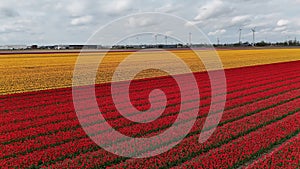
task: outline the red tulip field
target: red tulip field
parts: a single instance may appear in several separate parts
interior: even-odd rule
[[[217,102],[225,103],[224,112],[220,110],[213,110],[212,116],[222,113],[222,117],[216,129],[206,142],[200,144],[198,140],[201,132],[209,132],[210,128],[202,129],[211,106],[218,103],[211,102],[211,86],[207,72],[197,72],[193,73],[199,87],[200,99],[200,106],[183,109],[181,113],[188,114],[192,111],[199,109],[197,118],[192,128],[184,139],[170,150],[158,155],[147,158],[131,158],[119,156],[105,150],[99,146],[86,134],[78,120],[73,103],[71,87],[8,94],[0,95],[0,168],[154,168],[300,168],[300,75],[300,61],[285,62],[225,69],[227,92],[224,93],[215,86]],[[84,116],[81,120],[88,119],[84,123],[89,129],[94,131],[93,136],[101,135],[108,136],[110,132],[100,127],[103,121],[97,121],[97,112],[101,111],[108,123],[115,129],[125,135],[138,138],[147,138],[164,132],[172,125],[178,116],[182,104],[191,105],[195,100],[180,100],[180,92],[175,80],[170,76],[162,76],[135,80],[130,83],[130,100],[139,112],[129,112],[131,116],[138,116],[141,111],[148,110],[151,106],[148,98],[150,92],[155,89],[161,89],[166,95],[167,105],[161,116],[150,123],[137,123],[123,117],[116,109],[111,94],[111,83],[104,83],[95,85],[96,100],[98,104],[97,108],[87,105],[90,101],[89,94],[85,93],[86,87],[79,87],[81,94],[81,99],[87,103]],[[151,150],[159,149],[173,142],[162,138],[159,143],[155,143]],[[126,140],[106,140],[107,144],[113,146]],[[135,149],[135,154],[147,154],[149,150],[141,149]],[[164,106],[159,104],[161,96],[153,96],[158,104],[157,109]],[[196,94],[192,89],[184,93],[190,97]],[[120,107],[125,110],[129,107],[125,104],[119,103]],[[121,87],[117,94],[121,95],[125,92]],[[177,75],[183,80],[187,74]],[[123,82],[112,82],[122,85]],[[152,118],[150,113],[146,118]],[[226,95],[226,100],[222,99],[224,95]],[[184,85],[189,85],[187,81]],[[185,121],[190,121],[187,117]]]

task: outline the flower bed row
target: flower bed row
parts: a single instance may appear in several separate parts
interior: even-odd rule
[[[285,143],[281,145],[277,148],[271,152],[259,158],[259,159],[248,166],[244,167],[245,168],[249,169],[262,168],[283,168],[287,169],[292,168],[290,169],[299,167],[300,163],[299,158],[300,160],[300,134],[298,134],[298,135],[289,140]]]

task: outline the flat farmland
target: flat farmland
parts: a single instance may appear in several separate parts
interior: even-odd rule
[[[111,83],[122,84],[118,91],[118,95],[126,95],[126,89],[121,86],[127,79],[121,82],[112,82],[111,77],[118,66],[131,52],[111,52],[104,57],[98,72],[95,88],[97,107],[91,105],[92,100],[86,86],[76,86],[80,93],[79,101],[85,101],[86,105],[80,124],[74,108],[71,88],[74,65],[79,53],[23,54],[0,54],[1,89],[0,102],[0,166],[4,168],[178,168],[299,168],[300,104],[300,49],[253,49],[251,50],[218,50],[217,52],[225,69],[227,92],[221,91],[221,84],[215,84],[215,96],[217,100],[212,101],[212,88],[209,77],[207,72],[217,72],[222,70],[206,70],[202,62],[189,50],[175,50],[170,52],[182,59],[191,69],[200,92],[200,101],[191,99],[199,94],[194,92],[187,78],[187,74],[181,74],[179,70],[177,76],[184,80],[182,85],[188,89],[186,100],[182,100],[178,85],[174,79],[163,71],[153,70],[142,71],[130,83],[130,100],[138,111],[133,111],[122,100],[118,103],[114,102],[111,92]],[[97,119],[99,109],[108,123],[119,132],[131,137],[148,138],[162,133],[170,128],[180,113],[185,114],[183,124],[192,120],[189,116],[195,109],[198,113],[196,119],[190,131],[177,145],[170,150],[150,158],[127,158],[109,152],[98,146],[91,138],[101,135],[105,138],[110,136],[110,131],[100,126],[105,122]],[[115,105],[120,104],[122,109],[132,117],[139,116],[146,110],[150,109],[149,93],[155,89],[159,89],[166,94],[167,105],[159,104],[164,99],[159,95],[153,95],[152,100],[158,105],[157,109],[164,109],[160,117],[149,123],[136,123],[122,116]],[[177,65],[160,63],[160,59],[165,58],[162,52],[151,51],[138,53],[139,59],[135,60],[125,69],[129,72],[141,68],[147,57],[157,60],[157,64],[172,69],[178,69]],[[128,153],[141,155],[156,151],[177,141],[163,138],[158,142],[149,142],[150,149],[134,149]],[[203,143],[198,142],[200,133],[209,134],[213,126],[204,126],[205,120],[219,116],[222,112],[222,117],[217,127],[208,140]],[[117,138],[113,140],[108,139],[102,141],[109,146],[114,146],[120,143],[130,143],[129,140]],[[225,103],[224,111],[215,108],[209,115],[210,108],[219,103]],[[81,127],[85,126],[94,132],[90,138]],[[211,58],[207,51],[199,51],[200,57]],[[99,57],[99,53],[88,53],[85,57],[90,58]],[[154,117],[155,111],[147,112],[146,120]],[[188,106],[195,102],[199,102],[197,107]],[[188,108],[181,111],[182,106],[187,104]]]
[[[27,54],[0,54],[0,72],[1,76],[0,83],[0,94],[18,93],[22,92],[56,88],[71,87],[74,67],[79,54],[75,52],[75,53]],[[225,69],[230,68],[274,63],[300,60],[300,49],[267,49],[265,50],[218,50],[217,52]],[[101,63],[104,68],[99,70],[97,76],[96,83],[110,82],[112,75],[119,63],[133,52],[111,52],[106,55]],[[190,50],[173,50],[172,53],[183,60],[193,72],[205,71],[206,70],[199,58]],[[140,73],[136,78],[143,78],[167,75],[161,71],[149,70]],[[157,59],[163,59],[164,55],[159,52],[145,52],[137,54],[148,59],[153,55],[162,57]],[[128,66],[128,71],[139,68],[145,61],[146,60],[140,59],[132,63],[132,66]],[[199,51],[199,57],[209,57],[210,52],[203,51]],[[100,53],[89,53],[87,57],[99,57]],[[173,67],[173,64],[164,64],[163,67]]]

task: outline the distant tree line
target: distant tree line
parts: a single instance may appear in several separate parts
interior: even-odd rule
[[[274,43],[262,41],[255,43],[254,46],[262,47],[267,46],[300,46],[300,42],[299,41],[295,39],[296,40],[290,40],[282,42],[276,42]],[[245,42],[243,43],[224,44],[214,44],[215,47],[223,47],[221,46],[226,47],[226,46],[233,47],[242,47],[253,46],[253,44],[248,42]]]

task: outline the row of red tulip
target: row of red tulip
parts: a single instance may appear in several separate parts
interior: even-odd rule
[[[29,113],[29,112],[33,111],[29,109],[29,111],[27,114],[25,110],[25,112],[22,112],[26,115],[20,116],[23,114],[19,112],[20,113],[16,114],[23,119],[18,119],[18,116],[15,116],[17,115],[13,113],[9,113],[8,116],[5,116],[2,118],[4,123],[15,123],[19,120],[21,120],[23,121],[27,119],[31,121],[32,121],[32,117],[33,117],[37,118],[39,117],[43,117],[50,114],[47,114],[53,112],[54,115],[60,111],[64,112],[68,112],[69,110],[63,108],[70,108],[68,109],[72,110],[72,106],[73,107],[70,102],[66,104],[68,105],[62,104],[58,106],[56,105],[47,105],[47,107],[43,107],[43,109],[37,109],[42,112],[44,112],[41,114],[40,112],[39,115],[36,117],[35,116],[37,115],[34,113]],[[202,97],[202,92],[201,95]],[[231,92],[230,90],[229,92]],[[47,108],[49,109],[46,109]]]
[[[24,136],[29,136],[31,135],[27,135],[30,133],[30,130],[32,134],[32,132],[31,129],[28,129],[28,132],[20,131],[20,133],[17,132],[17,133],[18,138],[21,134],[22,136],[22,133],[26,135]],[[8,140],[12,139],[14,138],[9,136],[11,135],[7,135],[3,137],[7,138],[8,136]],[[241,99],[240,97],[240,101],[245,101],[245,100],[249,101],[245,98],[247,97]],[[231,105],[229,104],[227,104],[227,106],[231,106],[235,104],[235,103]],[[46,126],[46,128],[52,128],[54,127]],[[261,93],[267,95],[271,93]],[[54,125],[56,124],[49,124],[53,126]],[[38,127],[36,130],[40,130]],[[252,95],[252,98],[255,98],[256,96],[253,97]],[[208,107],[205,108],[208,110]],[[282,89],[284,88],[280,88],[278,89]],[[289,86],[292,87],[294,86]],[[238,100],[237,102],[239,102]],[[229,103],[231,103],[230,101]],[[253,99],[252,100],[253,102]]]
[[[64,121],[61,121],[61,123],[51,123],[50,117],[50,125],[45,125],[32,128],[30,128],[23,130],[15,131],[2,136],[1,140],[3,140],[3,142],[10,140],[18,139],[26,137],[35,136],[35,135],[47,133],[53,129],[57,130],[62,129],[74,127],[79,125],[75,121],[77,121],[75,115],[73,114],[74,117],[74,122],[64,125]],[[279,92],[285,91],[291,89],[289,88],[293,88],[296,84],[283,88],[279,88],[274,91],[262,92],[255,95],[250,95],[243,98],[239,98],[236,100],[230,100],[230,98],[228,98],[228,102],[227,102],[226,106],[231,108],[237,107],[241,110],[245,110],[245,111],[249,109],[249,106],[244,107],[246,108],[240,107],[241,103],[243,105],[247,104],[247,102],[251,102],[257,101],[256,98],[260,98],[256,95],[262,95],[269,96],[275,93],[276,94]],[[283,96],[280,96],[272,98],[257,103],[257,106],[250,106],[250,108],[261,108],[265,105],[272,103],[272,99],[274,100],[280,98],[285,97]],[[116,119],[115,118],[114,123],[125,127],[129,125],[133,123],[129,123],[126,125],[121,121],[119,120],[127,120],[123,118],[119,118],[121,119]],[[201,108],[200,115],[202,116],[206,115],[210,107],[206,106]],[[91,118],[87,118],[87,122],[85,123],[92,123],[93,125],[93,120],[98,120],[92,116],[89,117]],[[61,117],[58,118],[65,119],[70,122],[73,119],[68,119],[70,116],[64,114],[65,118]],[[173,111],[167,112],[171,114],[175,111]],[[169,116],[165,117],[169,119]],[[174,114],[173,116],[177,115],[173,113]],[[119,126],[114,126],[117,127],[121,127]],[[88,121],[91,120],[92,118],[92,121]],[[233,111],[235,111],[234,108]],[[54,127],[57,126],[59,127]],[[41,132],[44,131],[46,132]]]
[[[0,127],[0,133],[5,133],[12,132],[19,129],[24,129],[32,127],[44,125],[45,124],[54,123],[68,119],[76,118],[72,112],[60,114],[58,114],[59,110],[54,110],[50,105],[48,110],[47,108],[45,111],[50,113],[50,114],[58,112],[57,113],[55,117],[49,116],[43,117],[36,120],[31,118],[28,118],[20,123],[9,123],[4,126]],[[248,90],[244,92],[242,91],[238,93],[232,93],[228,94],[229,101],[230,100],[239,97],[243,95],[248,95],[254,93],[258,93],[262,91],[272,90],[271,85],[265,85],[267,86],[262,86],[258,88],[253,88]],[[283,82],[277,83],[276,87],[281,87],[285,86],[285,88],[288,84],[289,83],[294,81],[292,80],[288,80]],[[61,112],[68,112],[70,108],[70,105],[62,105],[61,110]],[[211,103],[209,99],[204,99],[206,100],[201,100],[201,104],[204,105]],[[13,121],[16,119],[6,118],[7,121]],[[218,100],[218,96],[216,96],[216,100]],[[94,109],[93,112],[96,112],[96,109]],[[31,113],[31,115],[36,115],[33,113]],[[112,117],[112,114],[109,115]],[[23,127],[26,126],[26,128]],[[9,128],[9,130],[6,129]]]
[[[39,93],[32,98],[27,98],[23,97],[19,98],[15,98],[14,100],[7,100],[5,103],[5,109],[11,108],[13,110],[23,108],[29,108],[25,106],[27,105],[30,107],[33,107],[34,105],[30,104],[31,103],[25,100],[29,100],[33,101],[34,99],[38,99],[38,102],[35,104],[46,105],[56,103],[61,103],[68,101],[72,101],[71,94],[71,93],[68,89],[67,92],[61,91],[59,91],[64,93],[59,93],[59,92],[55,95],[45,96],[44,93]],[[228,77],[229,81],[228,79],[229,84],[231,84],[231,80],[237,84],[238,84],[246,80],[249,84],[249,80],[252,81],[259,81],[262,79],[255,78],[255,80],[249,76],[249,78],[238,81],[238,79],[241,79],[241,77],[236,78],[232,78]],[[97,92],[95,93],[101,93],[101,96],[105,96],[109,90],[101,90],[104,87],[108,85],[102,85],[103,86],[95,89],[97,89],[101,91]],[[204,82],[207,86],[208,80],[203,80],[202,76],[196,79],[200,80],[199,85],[203,85]],[[283,74],[289,74],[293,71],[295,72],[295,70],[292,70],[288,72],[280,71],[279,70],[279,75],[281,78]],[[266,71],[262,70],[262,72],[255,72],[262,74],[261,78],[265,78],[268,76],[263,76],[264,74],[267,75]],[[245,76],[243,73],[242,77],[247,76],[247,73]],[[136,88],[140,87],[141,86],[137,86]],[[148,86],[142,86],[144,87],[142,88],[146,87]],[[84,89],[82,93],[84,94]],[[17,102],[20,104],[15,104]],[[228,75],[226,76],[230,76],[230,74]],[[44,102],[44,100],[46,101],[48,102]],[[36,105],[34,106],[36,107],[38,106]],[[165,86],[168,87],[169,85]],[[16,106],[18,107],[13,107]]]
[[[293,169],[299,167],[300,163],[299,164],[300,154],[300,134],[297,135],[271,152],[261,157],[250,165],[245,167],[245,168],[249,169],[264,168],[268,168],[273,169],[278,168]]]
[[[93,143],[88,140],[84,139],[77,141],[74,140],[72,143],[76,144],[78,147],[79,150],[81,148],[84,149],[87,147],[89,148],[91,147],[89,146],[93,146]],[[68,144],[63,144],[58,147],[63,149],[60,149],[60,151],[56,150],[60,153],[62,153],[62,151],[63,150],[66,150],[67,152],[71,152],[69,151],[72,150],[76,151],[77,150],[73,149],[70,147],[68,146],[73,146]],[[55,146],[54,148],[53,146],[53,148],[47,149],[43,152],[48,154],[51,153],[56,152]],[[83,147],[79,145],[81,145],[84,144],[86,147]],[[39,152],[34,153],[32,154],[39,154]],[[290,105],[286,106],[289,107],[293,107]],[[234,118],[237,115],[233,115]],[[290,96],[291,95],[288,95],[288,99]],[[291,103],[294,104],[295,104],[295,102]],[[242,123],[237,123],[240,124],[244,124]],[[106,155],[107,157],[107,154],[105,151]],[[199,129],[200,128],[196,129],[199,130]],[[44,159],[43,159],[44,161],[46,160]],[[255,124],[257,123],[252,123]],[[84,140],[83,142],[81,141]],[[284,108],[283,110],[285,110]],[[52,149],[53,151],[51,151]],[[63,151],[64,153],[65,151]],[[55,155],[54,157],[56,157]],[[202,121],[203,123],[203,120]],[[66,146],[68,147],[65,147]]]
[[[269,123],[279,119],[287,115],[287,112],[296,113],[293,107],[299,99],[261,112],[230,123],[228,123],[218,127],[214,133],[206,142],[202,144],[198,143],[198,138],[199,128],[202,128],[203,123],[197,121],[194,127],[191,132],[196,134],[185,139],[181,142],[179,146],[165,153],[150,159],[138,159],[130,160],[124,163],[114,166],[115,168],[130,167],[128,166],[143,165],[148,166],[151,168],[155,168],[156,165],[163,166],[167,166],[171,164],[175,164],[179,161],[185,158],[187,159],[191,158],[191,154],[197,155],[202,154],[212,148],[219,146],[248,132],[254,129],[258,126],[262,126]],[[172,160],[167,157],[172,157]],[[208,131],[204,133],[210,133]],[[157,163],[159,160],[159,165]]]
[[[269,70],[271,70],[273,75],[274,72],[278,72],[287,70],[292,67],[297,69],[298,63],[297,61],[293,62],[286,62],[270,64],[265,65],[261,65],[245,67],[238,68],[228,69],[225,70],[227,78],[228,77],[232,76],[230,75],[239,76],[246,76],[249,74],[254,74],[267,72],[268,74]],[[15,97],[24,97],[29,98],[29,100],[33,98],[36,98],[36,94],[41,95],[41,93],[36,91],[32,92],[31,92],[12,94],[4,95],[0,95],[0,100],[7,100],[11,99]],[[71,90],[70,88],[61,88],[59,89],[54,89],[59,93],[63,95],[64,94],[69,94]],[[42,96],[43,98],[47,98],[48,96],[52,96],[53,90],[51,89],[45,89],[47,90],[43,90]],[[208,74],[205,72],[198,72],[193,74],[195,74],[195,76],[204,76],[201,74]],[[109,83],[105,84],[101,84],[102,86],[105,85],[109,85]],[[140,79],[135,81],[144,81]],[[273,69],[275,65],[277,69]],[[154,79],[155,81],[155,78],[147,78],[150,79]],[[255,69],[252,68],[255,67]]]
[[[2,121],[5,127],[0,126],[1,142],[0,166],[6,167],[11,166],[22,168],[41,164],[58,168],[75,167],[91,167],[108,166],[119,163],[116,167],[124,166],[133,167],[141,166],[148,167],[167,167],[186,162],[190,159],[206,155],[211,151],[225,147],[229,144],[263,129],[278,123],[293,116],[299,120],[297,107],[299,100],[299,78],[296,72],[300,70],[296,63],[289,63],[225,70],[228,77],[227,81],[229,84],[226,107],[220,125],[210,139],[203,144],[199,144],[197,139],[210,106],[210,92],[209,81],[201,82],[207,74],[196,73],[195,76],[202,77],[197,79],[199,84],[202,99],[198,118],[188,137],[173,149],[156,157],[140,160],[127,160],[125,164],[121,162],[126,159],[107,152],[99,147],[88,138],[80,127],[73,109],[71,89],[61,89],[4,96],[0,96],[0,100],[9,104],[13,100],[22,104],[11,108],[12,112],[6,108],[0,113]],[[152,123],[142,125],[133,123],[119,115],[113,106],[112,100],[108,98],[110,91],[110,84],[96,85],[97,100],[100,106],[107,110],[104,114],[111,125],[126,135],[148,137],[158,134],[173,123],[177,116],[181,101],[178,97],[177,87],[172,85],[174,81],[168,77],[134,81],[130,87],[132,103],[141,109],[146,109],[150,106],[147,100],[148,93],[155,88],[163,88],[169,100],[167,109],[163,116]],[[111,135],[106,128],[101,127],[102,122],[98,120],[96,112],[97,108],[89,108],[84,114],[83,122],[93,133],[93,137]],[[145,146],[139,147],[137,152],[133,150],[127,150],[133,153],[150,153],[151,149],[144,149],[149,147],[158,152],[161,147],[176,141],[180,134],[175,133],[174,137],[155,143],[149,143]],[[184,117],[179,126],[191,120],[188,115],[193,109],[197,109],[189,99],[182,101],[190,108],[183,111]],[[85,90],[89,86],[81,88],[82,98],[88,100]],[[117,142],[106,140],[107,145],[114,146],[121,142],[116,138]],[[224,102],[221,91],[216,98],[217,102]],[[212,117],[219,115],[219,110],[214,110]],[[194,96],[193,90],[189,90],[186,95]],[[38,102],[40,98],[40,104],[30,105],[30,101]],[[140,112],[131,112],[133,116],[139,116]],[[161,97],[157,96],[155,101],[159,103]],[[121,109],[126,110],[128,105],[124,104]],[[242,159],[233,165],[241,164]],[[249,79],[241,78],[247,74]],[[124,94],[121,86],[120,95]],[[158,109],[164,105],[158,104]],[[147,118],[152,118],[150,113]],[[123,139],[123,142],[131,143]],[[169,157],[173,157],[171,162]],[[144,86],[146,91],[142,90]]]
[[[297,135],[300,131],[299,127],[300,123],[300,113],[295,114],[287,117],[282,120],[267,126],[237,139],[226,144],[221,147],[212,150],[202,155],[200,155],[184,163],[179,165],[178,168],[188,168],[192,167],[199,168],[223,168],[236,167],[242,164],[246,161],[253,158],[256,156],[269,149],[293,135]]]
[[[167,152],[157,156],[147,159],[135,159],[127,160],[126,163],[121,163],[113,167],[117,168],[124,168],[122,167],[136,168],[136,166],[153,168],[165,166],[172,162],[175,162],[196,152],[200,152],[204,150],[208,151],[209,149],[214,147],[214,145],[218,145],[242,135],[242,133],[246,133],[261,125],[262,128],[264,124],[270,123],[274,121],[279,120],[285,116],[287,111],[292,111],[293,105],[300,100],[295,100],[295,101],[281,105],[254,115],[253,116],[249,116],[234,122],[226,124],[217,128],[215,132],[208,141],[203,144],[198,144],[198,134],[203,124],[203,120],[197,121],[191,132],[194,134],[186,138],[176,147]],[[111,154],[107,154],[104,150],[101,149],[95,152],[92,152],[81,155],[72,160],[66,160],[57,164],[53,165],[56,168],[64,168],[68,166],[76,166],[81,163],[85,164],[91,167],[99,166],[112,163],[116,161],[117,157]],[[107,162],[106,158],[110,159],[112,162]],[[164,144],[163,140],[160,144]],[[272,116],[269,115],[272,113]],[[296,112],[292,112],[292,114]]]

